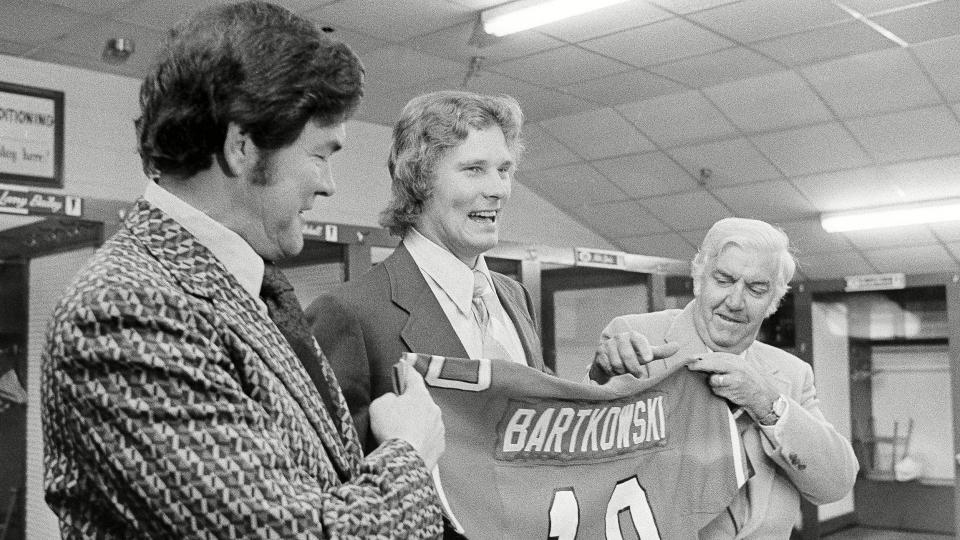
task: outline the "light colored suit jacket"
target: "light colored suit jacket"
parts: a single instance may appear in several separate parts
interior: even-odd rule
[[[767,539],[787,539],[799,516],[799,495],[816,504],[831,502],[844,497],[853,487],[859,467],[850,444],[824,417],[819,408],[811,366],[789,353],[756,341],[748,350],[746,361],[753,362],[788,401],[788,412],[774,428],[779,432],[779,444],[755,424],[743,434],[744,445],[756,474],[748,482],[748,513],[744,525],[734,538]],[[678,355],[688,357],[707,352],[708,348],[698,334],[694,325],[694,302],[683,309],[616,317],[603,331],[604,337],[630,330],[641,332],[653,345],[676,341],[681,347]]]
[[[280,331],[222,264],[186,230],[160,210],[140,199],[119,232],[101,247],[58,303],[50,326],[42,380],[47,502],[59,516],[64,537],[143,538],[224,538],[228,537],[339,538],[436,537],[441,531],[441,513],[429,472],[415,450],[407,442],[390,440],[366,458],[331,370],[322,362],[324,373],[334,393],[336,411],[328,411],[308,375]]]
[[[369,272],[322,295],[305,310],[315,336],[335,371],[362,438],[366,434],[367,450],[373,442],[369,429],[368,406],[372,400],[392,390],[392,367],[404,352],[411,352],[458,357],[468,356],[459,338],[410,253],[401,243],[393,254]],[[501,274],[491,272],[495,289],[502,304],[518,332],[529,366],[539,370],[544,370],[541,344],[529,295],[522,285]]]

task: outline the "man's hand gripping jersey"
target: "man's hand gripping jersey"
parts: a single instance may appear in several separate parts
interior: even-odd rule
[[[512,362],[407,354],[402,361],[415,366],[425,379],[429,391],[443,411],[446,434],[446,451],[434,476],[452,523],[469,538],[643,539],[695,538],[698,530],[726,508],[745,481],[745,459],[735,423],[725,402],[711,393],[702,375],[682,368],[686,363],[670,358],[649,363],[645,379],[622,374],[602,386],[569,382]]]

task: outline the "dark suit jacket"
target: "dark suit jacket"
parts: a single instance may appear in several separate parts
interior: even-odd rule
[[[259,308],[255,300],[197,239],[163,212],[140,199],[119,232],[102,246],[74,281],[54,311],[44,352],[42,380],[47,502],[59,516],[64,537],[161,538],[312,538],[435,537],[441,532],[441,513],[429,471],[413,448],[406,442],[392,439],[365,458],[348,411],[326,361],[320,366],[333,389],[336,411],[328,411],[307,373],[275,324]]]
[[[322,295],[307,308],[306,313],[314,333],[336,374],[361,436],[366,433],[366,446],[369,450],[375,444],[369,430],[368,407],[372,400],[392,390],[391,369],[405,351],[459,357],[468,356],[460,340],[412,257],[402,243],[393,254],[369,272]],[[532,311],[530,296],[522,285],[503,275],[491,272],[498,297],[518,332],[529,366],[544,371],[541,343]]]

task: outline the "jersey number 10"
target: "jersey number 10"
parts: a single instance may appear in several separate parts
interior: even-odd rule
[[[624,540],[620,527],[619,513],[625,510],[629,510],[629,516],[638,535],[641,540],[662,540],[645,492],[640,484],[638,478],[635,476],[618,482],[609,499],[605,514],[606,540]],[[579,524],[580,508],[573,488],[558,489],[554,494],[549,513],[549,521],[550,527],[548,536],[550,540],[575,540]]]

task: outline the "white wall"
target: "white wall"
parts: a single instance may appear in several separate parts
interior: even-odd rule
[[[64,189],[59,191],[88,197],[133,201],[142,191],[145,183],[136,149],[134,119],[139,115],[138,102],[139,80],[125,77],[0,55],[0,81],[63,91],[65,95]],[[333,160],[337,193],[333,198],[318,202],[307,219],[376,227],[379,211],[385,207],[390,191],[386,163],[391,133],[390,127],[351,120],[347,126],[347,146]],[[523,186],[516,183],[513,197],[507,207],[502,240],[565,247],[579,246],[611,249],[610,244]]]
[[[133,122],[138,115],[138,94],[139,82],[134,79],[0,55],[0,81],[61,91],[64,95],[64,189],[58,191],[90,197],[131,201],[142,193],[145,182],[136,150],[136,140]],[[24,186],[8,186],[23,190]]]

